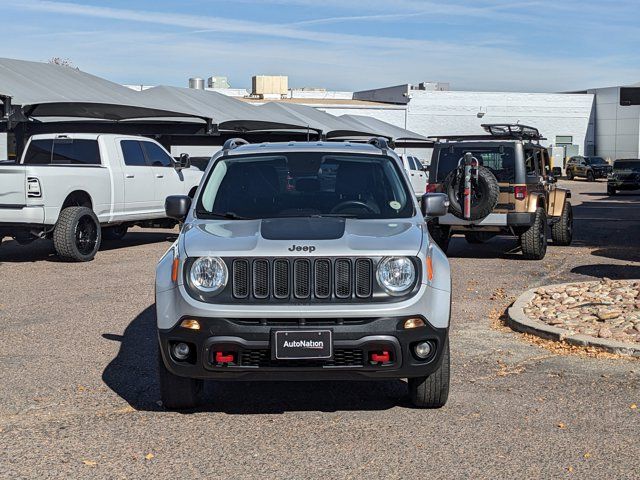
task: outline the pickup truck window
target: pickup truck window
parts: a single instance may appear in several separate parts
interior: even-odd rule
[[[131,140],[124,140],[120,142],[123,154],[124,161],[127,166],[147,166],[144,153],[143,152],[142,147],[139,141]]]
[[[81,139],[44,139],[32,140],[25,155],[23,164],[52,165],[100,165],[101,163],[98,144],[96,140]]]
[[[382,219],[407,218],[414,215],[413,194],[402,179],[395,161],[387,157],[337,154],[292,152],[287,154],[238,157],[219,160],[209,174],[196,208],[197,214],[203,218],[271,218],[327,216]]]
[[[149,164],[153,166],[166,167],[172,167],[172,158],[168,155],[166,151],[158,145],[154,143],[148,142],[142,142]]]

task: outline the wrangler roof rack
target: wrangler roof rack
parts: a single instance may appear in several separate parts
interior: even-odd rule
[[[428,137],[437,140],[450,140],[452,141],[459,140],[530,140],[538,142],[544,139],[537,128],[530,126],[518,124],[481,124],[482,127],[489,135],[462,135],[436,136]]]

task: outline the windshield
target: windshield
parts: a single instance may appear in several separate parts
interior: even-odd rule
[[[601,157],[589,157],[586,162],[592,165],[600,165],[607,164],[607,162]]]
[[[514,181],[515,173],[515,152],[513,147],[501,146],[489,146],[485,147],[469,146],[453,146],[449,147],[443,147],[439,150],[436,165],[437,170],[435,178],[437,183],[442,183],[449,173],[458,166],[459,161],[463,157],[465,153],[470,152],[479,160],[480,164],[488,168],[495,176],[499,182],[510,182]]]
[[[395,161],[388,157],[357,155],[295,152],[275,155],[262,155],[226,158],[219,160],[209,174],[197,204],[196,213],[200,218],[220,218],[241,219],[320,216],[337,216],[361,218],[408,218],[414,215],[412,195],[408,189]]]
[[[620,160],[614,162],[614,170],[631,170],[635,172],[640,172],[640,160]]]

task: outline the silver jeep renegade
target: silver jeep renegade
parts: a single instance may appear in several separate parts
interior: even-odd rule
[[[383,139],[375,139],[368,143],[330,142],[250,144],[232,139],[213,157],[193,200],[183,195],[166,198],[167,215],[184,223],[178,239],[158,263],[156,275],[156,309],[159,344],[159,370],[162,401],[166,408],[192,408],[198,404],[204,380],[346,380],[407,378],[411,400],[414,406],[436,408],[445,405],[449,388],[449,329],[451,293],[450,267],[447,258],[430,238],[424,218],[446,214],[448,202],[444,194],[428,194],[417,200],[400,159]]]

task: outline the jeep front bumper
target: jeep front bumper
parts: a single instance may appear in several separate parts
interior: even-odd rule
[[[448,337],[448,328],[434,328],[422,317],[415,315],[398,317],[321,319],[317,318],[297,319],[195,318],[202,326],[198,331],[179,327],[180,323],[168,330],[158,330],[160,349],[165,365],[175,375],[193,378],[206,378],[222,380],[337,380],[406,378],[430,375],[440,366],[443,348]],[[331,330],[333,341],[333,355],[331,359],[319,360],[279,360],[272,358],[273,333],[277,330]],[[180,361],[171,354],[172,346],[179,342],[188,343],[192,353],[188,359]],[[414,344],[426,340],[434,347],[431,355],[422,361],[413,352]],[[425,326],[408,329],[403,328],[405,320],[417,317],[425,320]],[[385,362],[372,362],[372,354],[381,351],[389,352],[389,360]],[[223,364],[216,361],[217,351],[234,360]]]

